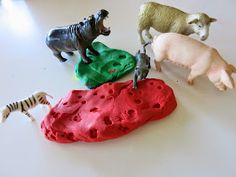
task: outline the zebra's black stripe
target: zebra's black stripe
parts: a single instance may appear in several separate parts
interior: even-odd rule
[[[10,107],[9,106],[8,104],[7,107],[11,113],[11,111],[12,111]]]
[[[13,104],[12,102],[14,110],[16,110],[16,106],[14,102]]]
[[[28,100],[24,100],[24,101],[26,104],[29,109],[30,107],[30,106],[28,102],[26,101]]]
[[[33,103],[30,97],[27,99],[30,101],[30,105],[33,106]]]
[[[18,102],[14,103],[16,104],[16,109],[18,109],[19,102],[18,104]]]
[[[12,104],[10,104],[11,110],[12,112],[14,109],[14,108]]]
[[[24,112],[25,110],[25,109],[23,105],[22,100],[20,103],[21,107],[21,111]]]
[[[33,94],[32,96],[34,103],[35,104],[36,104],[36,100]]]
[[[39,102],[42,102],[43,98],[42,96],[39,100]]]

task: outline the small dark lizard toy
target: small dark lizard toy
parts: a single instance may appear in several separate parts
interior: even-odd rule
[[[63,58],[61,54],[61,52],[65,52],[69,55],[73,55],[73,51],[78,51],[82,57],[84,63],[89,63],[93,60],[86,56],[86,49],[88,48],[92,54],[96,56],[100,54],[91,46],[91,44],[95,38],[96,38],[101,34],[107,36],[110,34],[110,28],[106,28],[103,24],[103,20],[107,18],[109,13],[109,12],[103,9],[99,11],[94,15],[96,16],[92,15],[87,18],[84,19],[84,21],[77,24],[73,24],[68,26],[55,28],[51,29],[48,34],[46,38],[46,42],[47,46],[51,49],[53,53],[61,62],[65,62],[67,59]]]
[[[150,61],[150,57],[146,54],[146,50],[145,47],[149,44],[151,44],[151,42],[146,43],[143,47],[143,53],[140,52],[140,49],[138,52],[135,57],[136,57],[137,62],[136,67],[134,73],[133,84],[133,88],[136,89],[137,89],[137,82],[138,80],[142,80],[146,78],[149,72],[150,67],[151,69]]]

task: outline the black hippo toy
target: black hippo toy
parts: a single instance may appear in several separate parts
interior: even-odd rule
[[[94,39],[98,37],[101,34],[107,36],[110,34],[110,28],[106,28],[103,24],[103,20],[108,17],[109,12],[103,9],[95,13],[95,17],[94,15],[89,16],[89,17],[84,19],[84,21],[77,24],[73,24],[68,26],[55,28],[51,29],[48,34],[46,38],[46,42],[47,46],[51,49],[53,53],[61,62],[65,62],[67,59],[63,58],[61,54],[61,52],[65,52],[69,55],[73,55],[73,51],[78,51],[80,54],[82,58],[84,63],[89,64],[92,60],[88,57],[86,55],[86,49],[88,48],[92,54],[97,56],[99,54],[91,45]]]

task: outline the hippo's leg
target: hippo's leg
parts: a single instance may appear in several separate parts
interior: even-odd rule
[[[73,56],[74,53],[72,52],[66,52],[66,54],[70,55],[68,56]]]
[[[91,44],[89,47],[88,45],[88,48],[93,55],[98,56],[99,54],[100,53],[96,51],[92,46]]]
[[[148,38],[148,39],[152,40],[153,38],[149,31],[150,29],[150,27],[145,29],[145,34]]]
[[[143,38],[142,34],[143,30],[141,29],[139,29],[138,31],[139,37],[139,41],[140,39],[141,44],[145,44],[145,40]]]
[[[54,56],[55,56],[60,60],[58,61],[63,62],[67,61],[67,59],[63,58],[61,54],[61,52],[59,52],[53,51]]]
[[[92,62],[92,60],[88,57],[86,55],[86,49],[81,49],[83,50],[79,51],[80,54],[84,63],[88,64]]]

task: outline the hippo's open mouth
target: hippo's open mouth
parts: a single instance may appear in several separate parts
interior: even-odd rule
[[[111,30],[110,32],[110,27],[108,27],[108,28],[104,26],[104,21],[107,17],[108,19],[108,16],[109,12],[103,9],[101,10],[97,13],[98,19],[99,17],[98,23],[98,27],[99,31],[101,34],[106,36],[110,34]]]

